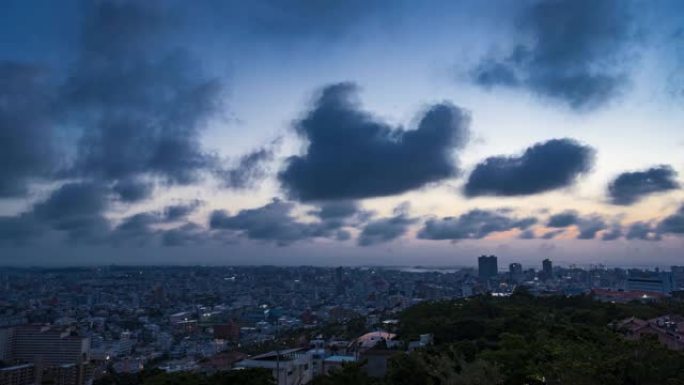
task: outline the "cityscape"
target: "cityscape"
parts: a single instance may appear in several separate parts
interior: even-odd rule
[[[534,267],[512,262],[507,269],[498,266],[497,256],[477,257],[477,268],[435,269],[416,267],[348,267],[326,268],[309,266],[285,267],[253,266],[229,267],[117,266],[58,268],[4,268],[0,270],[0,287],[3,293],[0,306],[0,381],[4,384],[27,385],[52,381],[57,384],[93,384],[114,374],[133,374],[156,369],[167,373],[186,372],[212,373],[247,368],[260,368],[272,371],[279,384],[304,384],[347,363],[369,361],[366,369],[370,377],[386,376],[388,359],[399,352],[409,352],[433,343],[431,331],[426,329],[415,341],[395,341],[399,313],[421,302],[447,301],[482,296],[507,297],[523,286],[532,296],[591,296],[597,301],[616,303],[684,300],[684,266],[674,266],[668,271],[596,267],[589,269],[555,266],[549,258]],[[684,318],[680,320],[671,341],[666,332],[660,339],[674,350],[684,350]],[[381,343],[385,350],[375,349]],[[276,367],[275,356],[281,357]]]
[[[0,0],[0,385],[684,385],[684,0]]]

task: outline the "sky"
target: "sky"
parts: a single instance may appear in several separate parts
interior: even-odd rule
[[[579,0],[492,1],[400,0],[258,0],[246,1],[4,0],[0,5],[0,265],[202,264],[343,265],[473,265],[480,254],[497,254],[501,265],[517,261],[534,268],[545,257],[564,265],[661,266],[684,264],[684,195],[681,175],[684,162],[684,7],[679,1]]]

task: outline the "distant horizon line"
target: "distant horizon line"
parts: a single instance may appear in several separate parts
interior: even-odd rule
[[[0,264],[0,270],[11,269],[21,270],[40,269],[56,269],[60,270],[75,269],[114,268],[203,268],[218,267],[223,268],[236,267],[245,268],[250,267],[254,268],[265,267],[285,268],[302,267],[327,268],[332,269],[340,267],[347,268],[403,269],[448,270],[477,269],[477,263],[470,265],[430,264],[383,265],[379,264],[257,264],[243,264],[239,263],[225,264],[214,264],[210,263],[200,264],[119,264],[115,263],[99,264],[50,264],[8,265]],[[666,264],[621,264],[599,263],[574,263],[562,261],[557,262],[551,259],[555,267],[569,268],[573,266],[581,269],[602,267],[607,268],[638,268],[642,269],[669,268],[680,265]],[[507,264],[498,267],[498,272],[507,271]],[[524,270],[534,265],[521,263]],[[541,267],[541,259],[539,265]]]

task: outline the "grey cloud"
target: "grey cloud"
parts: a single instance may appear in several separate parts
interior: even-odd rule
[[[49,231],[53,231],[65,234],[70,242],[77,243],[98,243],[104,241],[110,229],[109,221],[103,216],[109,205],[108,189],[101,184],[88,182],[73,182],[64,184],[52,191],[48,197],[36,203],[28,210],[15,216],[8,216],[0,217],[0,243],[9,244],[23,244]]]
[[[638,240],[657,241],[661,240],[661,235],[657,227],[652,224],[653,223],[639,221],[631,224],[628,229],[625,238],[629,240],[638,239]]]
[[[356,202],[352,201],[332,201],[328,202],[323,202],[318,210],[311,212],[322,219],[342,219],[350,217],[358,213],[359,212],[359,208]]]
[[[39,219],[53,224],[56,229],[69,229],[82,226],[88,224],[92,218],[100,216],[104,212],[108,205],[106,190],[103,186],[95,183],[84,182],[82,183],[68,183],[63,185],[54,191],[46,200],[36,204],[33,208],[33,214]]]
[[[83,31],[84,40],[80,56],[63,90],[62,99],[70,117],[85,130],[79,143],[74,170],[76,174],[117,181],[142,175],[156,176],[169,183],[186,184],[196,181],[199,172],[213,165],[214,157],[201,148],[199,136],[207,120],[215,115],[221,103],[221,85],[217,80],[204,76],[187,53],[175,47],[169,47],[163,38],[169,27],[161,14],[148,3],[103,1],[96,4],[87,16]]]
[[[335,239],[339,241],[346,241],[350,239],[351,239],[351,234],[349,231],[345,230],[339,230],[335,232]]]
[[[200,244],[209,240],[206,230],[202,227],[194,223],[186,223],[181,226],[165,231],[162,236],[162,245],[170,247],[176,247]]]
[[[605,241],[610,241],[618,239],[624,235],[623,232],[622,226],[618,223],[614,223],[611,227],[602,233],[601,239]]]
[[[54,91],[46,79],[45,72],[33,66],[7,61],[0,61],[0,198],[20,196],[27,193],[29,184],[32,180],[50,176],[58,159],[54,141],[52,128]]]
[[[677,175],[676,171],[670,166],[666,165],[661,165],[641,171],[626,172],[621,174],[611,181],[608,187],[608,194],[613,204],[620,205],[630,205],[635,203],[647,196],[655,193],[664,192],[680,188],[680,184],[676,181]]]
[[[374,216],[374,212],[362,209],[355,201],[326,201],[320,203],[318,208],[309,212],[309,214],[319,218],[322,228],[332,230],[341,229],[344,227],[357,227],[361,226],[370,220]],[[344,234],[345,230],[341,230],[340,237],[349,239],[350,234]]]
[[[572,185],[579,176],[587,173],[591,170],[595,156],[595,152],[591,147],[581,144],[574,140],[565,138],[550,140],[546,142],[536,144],[526,149],[522,155],[516,156],[501,156],[491,157],[478,164],[470,175],[464,189],[466,195],[470,197],[486,195],[511,196],[529,195],[548,191]]]
[[[31,211],[26,215],[31,215],[38,221],[47,225],[54,230],[66,232],[70,240],[75,241],[95,242],[100,241],[110,228],[108,220],[103,215],[109,205],[109,201],[106,188],[102,184],[87,182],[75,182],[65,184],[53,191],[47,199],[34,205]]]
[[[599,231],[606,230],[608,226],[603,218],[598,215],[582,216],[574,210],[567,210],[563,212],[556,214],[550,216],[546,224],[547,227],[563,229],[574,226],[578,229],[579,233],[576,239],[594,239]],[[549,239],[554,237],[564,231],[552,232],[549,233]]]
[[[448,103],[437,104],[429,108],[421,117],[417,129],[409,130],[390,126],[360,109],[355,99],[357,88],[348,82],[325,87],[321,92],[312,110],[295,125],[297,131],[308,143],[305,154],[288,158],[285,168],[278,175],[284,188],[291,196],[304,201],[339,199],[355,199],[398,194],[457,175],[459,170],[456,164],[453,152],[466,144],[469,134],[469,115],[461,109]]]
[[[582,218],[576,225],[579,231],[577,239],[581,239],[585,240],[590,239],[594,239],[597,233],[608,228],[608,227],[604,219],[598,216],[594,215],[586,218]]]
[[[560,230],[553,230],[545,232],[541,237],[541,238],[546,240],[555,238],[556,237],[562,234],[566,231],[562,229],[558,229]]]
[[[307,223],[298,221],[292,214],[295,204],[275,199],[266,205],[258,208],[241,210],[235,215],[231,215],[224,210],[216,210],[211,213],[209,223],[212,230],[227,230],[243,234],[249,239],[274,242],[282,247],[297,241],[318,237],[331,237],[335,234],[321,222]]]
[[[442,240],[481,239],[495,232],[501,232],[516,229],[525,230],[537,222],[536,218],[528,217],[519,219],[498,211],[492,211],[476,209],[468,212],[458,217],[447,217],[440,219],[429,219],[417,235],[422,239]]]
[[[25,213],[15,216],[0,216],[0,245],[6,245],[19,246],[24,245],[30,240],[42,234],[45,230],[44,226],[41,226],[32,215]]]
[[[635,40],[635,26],[630,2],[615,0],[545,0],[531,3],[523,8],[517,23],[519,41],[507,56],[485,58],[472,72],[472,78],[475,83],[485,87],[502,86],[527,89],[537,95],[564,103],[574,109],[590,109],[602,106],[619,95],[629,81],[628,69],[625,64],[629,55],[629,43]]]
[[[678,210],[678,211],[669,216],[665,218],[658,224],[658,228],[659,232],[663,233],[676,234],[684,234],[684,204]]]
[[[274,146],[267,146],[250,152],[240,157],[238,164],[231,168],[221,168],[214,171],[214,173],[222,182],[225,187],[241,189],[254,187],[256,183],[262,180],[267,176],[269,171],[268,167],[268,163],[274,159]]]
[[[406,233],[410,225],[418,220],[410,217],[408,212],[409,208],[408,203],[404,203],[395,208],[393,216],[386,218],[382,218],[370,221],[363,227],[358,239],[358,244],[362,246],[368,246],[391,241],[400,237]]]
[[[115,244],[133,244],[138,246],[142,246],[152,241],[158,233],[154,226],[161,222],[161,218],[157,213],[149,212],[144,212],[131,215],[123,219],[120,224],[116,227],[109,236],[109,240]]]
[[[182,203],[168,206],[164,208],[163,213],[164,219],[167,221],[177,221],[186,217],[193,212],[202,205],[203,202],[199,200],[193,200],[186,203]]]
[[[572,210],[568,210],[561,213],[550,216],[548,221],[546,225],[549,227],[560,228],[568,227],[576,224],[579,220],[579,215],[576,211]]]
[[[152,194],[154,187],[152,183],[132,177],[117,181],[113,186],[112,189],[119,197],[124,202],[137,202],[149,198]]]
[[[373,16],[381,16],[382,20],[389,21],[394,8],[389,5],[397,5],[397,2],[356,0],[336,1],[294,0],[256,0],[248,1],[234,0],[224,1],[210,1],[211,5],[200,9],[210,11],[206,16],[210,18],[218,18],[217,22],[229,26],[237,26],[240,33],[248,32],[254,36],[272,39],[281,39],[285,41],[296,39],[332,39],[341,37],[351,32],[353,27],[367,21]],[[202,7],[193,7],[194,11]]]

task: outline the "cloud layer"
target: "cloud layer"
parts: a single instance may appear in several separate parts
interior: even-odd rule
[[[312,109],[296,125],[297,132],[308,144],[304,155],[290,157],[279,176],[282,185],[291,196],[304,201],[338,199],[355,199],[398,194],[457,175],[459,171],[454,152],[465,145],[469,136],[469,115],[462,109],[448,103],[443,103],[431,106],[420,118],[416,129],[406,130],[400,127],[393,127],[362,111],[356,99],[357,86],[349,83],[341,83],[324,88]]]
[[[589,172],[593,164],[595,151],[590,147],[571,139],[556,139],[536,144],[525,150],[523,154],[518,156],[497,156],[488,158],[477,165],[470,175],[464,188],[465,194],[470,197],[487,195],[514,196],[531,195],[569,186],[573,184],[578,177]]]
[[[608,194],[612,203],[618,205],[630,205],[635,203],[647,196],[656,193],[664,192],[680,188],[678,181],[676,181],[677,173],[671,166],[662,165],[641,171],[626,172],[621,174],[611,181],[608,187]]]
[[[420,239],[445,240],[480,239],[496,232],[502,232],[516,229],[525,230],[536,223],[537,219],[532,217],[518,218],[512,217],[505,211],[495,211],[475,209],[468,212],[457,217],[447,217],[440,219],[428,219],[418,234]]]
[[[242,210],[233,216],[224,210],[214,210],[210,217],[210,228],[216,230],[228,230],[245,236],[250,239],[275,243],[279,245],[284,246],[297,241],[315,238],[332,238],[345,239],[344,235],[340,236],[339,232],[344,223],[335,221],[331,222],[329,217],[317,222],[303,222],[296,218],[293,212],[295,203],[275,199],[266,205],[258,208]]]
[[[34,179],[47,176],[53,172],[57,158],[53,142],[52,120],[54,116],[54,91],[46,78],[46,73],[37,67],[9,61],[0,61],[0,198],[26,195],[29,183]]]
[[[629,41],[635,40],[634,19],[630,9],[630,2],[615,0],[545,0],[531,3],[523,8],[516,25],[519,33],[518,42],[507,55],[487,57],[471,72],[474,83],[488,88],[499,86],[527,89],[537,95],[564,103],[574,109],[592,109],[603,105],[618,96],[629,82],[628,70],[624,66]]]

